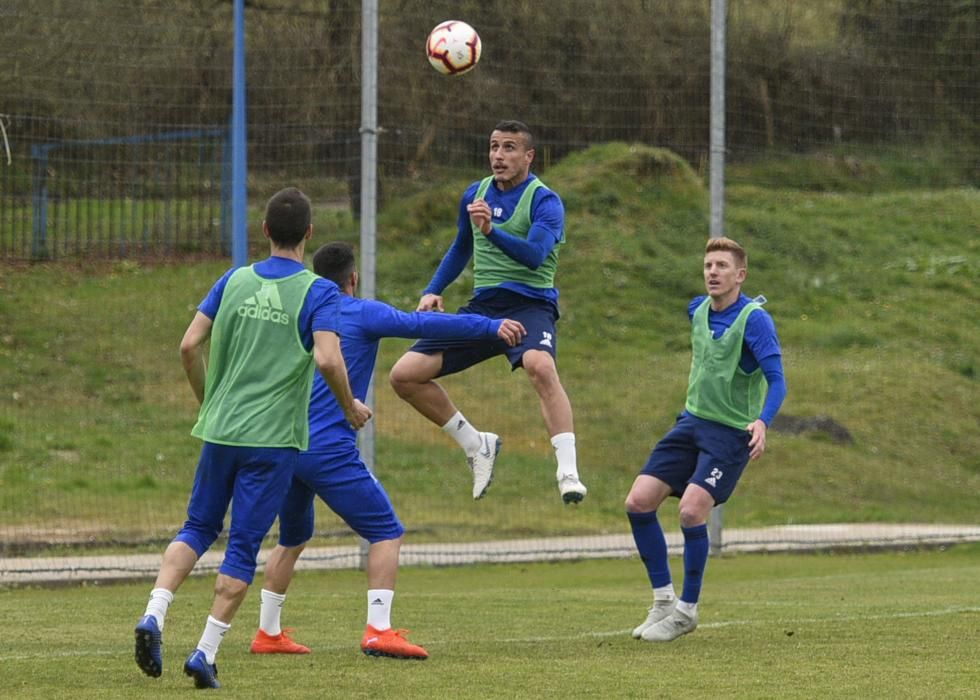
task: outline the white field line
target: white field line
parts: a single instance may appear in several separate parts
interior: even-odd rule
[[[716,629],[733,626],[765,625],[774,626],[788,626],[804,624],[813,624],[935,617],[940,617],[965,613],[980,613],[980,606],[956,606],[943,609],[913,612],[905,612],[871,615],[843,615],[820,618],[756,619],[730,620],[699,624],[699,629]],[[481,637],[481,641],[499,644],[534,644],[565,641],[572,639],[627,637],[631,636],[631,629],[607,631],[595,631],[549,636],[494,638]],[[131,649],[127,647],[124,652],[121,647],[113,650],[83,650],[29,654],[0,655],[0,662],[70,658],[115,656],[132,656]],[[315,645],[313,653],[339,651],[356,647],[356,640],[350,644]],[[458,644],[458,642],[435,642],[425,642],[426,647],[433,648]]]
[[[715,629],[733,626],[763,625],[770,626],[790,626],[794,625],[851,622],[874,620],[902,619],[924,617],[939,617],[963,613],[980,612],[980,606],[957,606],[938,610],[870,615],[843,615],[820,618],[768,619],[754,619],[730,620],[699,624],[697,629]],[[515,644],[528,643],[554,642],[571,639],[631,636],[632,628],[624,630],[582,633],[549,637],[536,637],[501,639],[493,640],[494,642]],[[434,643],[427,646],[439,646]]]

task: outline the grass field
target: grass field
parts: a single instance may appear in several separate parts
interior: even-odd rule
[[[222,692],[234,698],[713,698],[976,698],[978,683],[975,655],[980,639],[980,545],[964,545],[945,550],[842,554],[724,556],[709,562],[701,604],[699,630],[668,644],[655,645],[630,639],[630,630],[643,619],[650,593],[641,565],[637,559],[544,564],[402,569],[392,622],[412,630],[411,639],[427,647],[431,658],[420,663],[364,657],[357,647],[364,622],[364,584],[361,572],[301,572],[294,582],[282,619],[314,653],[300,657],[254,657],[247,650],[258,616],[257,590],[251,591],[217,657]],[[133,663],[133,626],[144,608],[149,583],[0,591],[0,682],[6,698],[151,698],[193,694],[192,682],[181,674],[182,662],[199,638],[209,606],[212,577],[190,579],[179,592],[166,622],[163,677],[145,678]]]
[[[980,195],[975,187],[903,179],[894,166],[866,161],[856,177],[832,157],[807,161],[734,167],[727,208],[729,233],[749,247],[750,271],[746,292],[766,294],[783,343],[789,394],[782,413],[805,418],[826,415],[847,429],[854,441],[841,444],[824,432],[771,433],[767,455],[748,470],[725,514],[728,526],[834,522],[977,522],[976,495],[980,490],[979,325],[972,322],[980,292]],[[670,152],[611,143],[576,154],[549,169],[544,179],[567,200],[569,240],[561,255],[560,371],[575,410],[581,472],[591,494],[580,509],[562,508],[554,484],[554,460],[532,391],[522,374],[512,376],[500,360],[446,380],[450,393],[475,425],[501,433],[505,442],[494,484],[486,501],[471,502],[465,464],[452,442],[393,395],[384,377],[410,341],[384,341],[376,386],[377,468],[414,540],[624,532],[623,498],[634,475],[682,405],[689,359],[686,303],[701,290],[700,257],[708,222],[705,185]],[[0,286],[0,524],[5,547],[44,548],[122,544],[156,551],[180,523],[200,444],[188,435],[196,410],[175,350],[194,308],[228,262],[155,263],[146,260],[4,268]],[[462,180],[389,200],[379,216],[377,296],[398,306],[412,309],[450,239]],[[317,207],[314,247],[335,237],[356,240],[356,226],[346,211]],[[323,512],[319,522],[325,544],[346,536],[343,525]],[[463,302],[471,289],[468,274],[447,290],[447,306]],[[749,186],[778,172],[786,186]]]

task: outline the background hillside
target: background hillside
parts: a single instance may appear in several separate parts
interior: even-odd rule
[[[980,490],[978,379],[980,328],[974,321],[980,278],[980,197],[974,188],[910,188],[883,157],[868,156],[862,166],[879,181],[873,195],[845,163],[829,155],[755,167],[781,168],[792,187],[731,187],[728,192],[728,233],[746,246],[751,259],[746,292],[765,294],[784,346],[789,395],[782,414],[802,419],[831,418],[800,434],[773,431],[766,457],[751,465],[726,513],[726,525],[869,521],[977,522],[976,495]],[[591,493],[581,508],[563,508],[554,485],[554,459],[528,382],[499,360],[445,381],[456,402],[475,424],[504,436],[496,481],[485,501],[470,500],[466,465],[450,440],[393,396],[384,376],[410,342],[385,340],[377,383],[378,472],[415,540],[624,531],[623,500],[634,475],[682,405],[689,359],[686,303],[702,291],[700,266],[707,227],[706,188],[685,162],[666,150],[612,142],[573,155],[549,169],[544,180],[564,196],[568,211],[568,245],[563,249],[559,278],[563,311],[559,341],[560,373],[574,404],[581,470]],[[8,550],[30,548],[30,542],[154,544],[180,523],[200,443],[188,435],[196,410],[178,362],[176,345],[197,304],[227,263],[215,261],[158,264],[127,262],[6,267],[0,281],[0,401],[0,525]],[[377,296],[399,307],[412,308],[452,236],[457,200],[469,177],[393,199],[380,215]],[[314,247],[336,237],[356,241],[356,226],[347,211],[322,204],[317,209]],[[463,302],[471,290],[467,274],[446,292],[449,305]],[[324,513],[319,521],[322,537],[344,537],[343,525]],[[255,237],[252,258],[265,254]],[[839,443],[841,427],[852,439]],[[257,207],[250,228],[258,232]]]

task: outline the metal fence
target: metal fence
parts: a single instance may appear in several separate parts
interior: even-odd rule
[[[229,256],[228,144],[232,83],[232,3],[8,0],[0,8],[0,263],[158,257],[212,259],[220,267]],[[667,148],[680,156],[698,178],[708,179],[711,33],[708,1],[568,0],[556,3],[380,0],[378,45],[378,183],[381,208],[404,195],[442,195],[440,188],[477,177],[485,169],[487,132],[501,118],[520,118],[533,126],[538,142],[537,171],[545,173],[564,158],[597,143],[624,142]],[[773,166],[729,171],[728,184],[809,188],[779,166],[784,158],[804,158],[853,189],[876,187],[870,153],[902,162],[904,181],[976,188],[978,98],[975,81],[978,29],[974,4],[952,0],[789,3],[728,1],[725,134],[727,163],[768,162]],[[0,352],[9,352],[8,373],[0,373],[0,478],[32,496],[14,504],[0,491],[0,538],[7,556],[97,548],[131,550],[163,542],[183,516],[166,486],[192,474],[191,447],[167,445],[137,455],[115,456],[115,445],[84,444],[85,425],[63,426],[58,406],[26,411],[23,380],[57,341],[11,339],[0,327]],[[361,9],[358,0],[270,0],[246,5],[249,197],[255,203],[285,184],[299,184],[340,228],[360,214]],[[97,396],[92,420],[112,420],[124,431],[157,431],[153,416],[133,393],[175,403],[180,377],[151,375],[116,344],[135,335],[144,343],[169,343],[173,334],[160,330],[166,307],[162,301],[145,320],[120,306],[103,311],[133,321],[87,351],[105,357],[103,374],[78,377],[69,352],[60,367],[82,401]],[[561,539],[562,552],[618,552],[618,535],[541,523],[537,501],[522,493],[510,495],[517,515],[493,533],[474,516],[455,514],[417,534],[440,545],[464,529],[470,559],[519,531],[533,542],[548,528],[580,540],[579,549]],[[436,22],[462,16],[480,31],[485,46],[480,66],[464,76],[449,79],[434,72],[423,56],[424,37]],[[396,436],[421,469],[449,454],[441,438],[389,397],[381,396],[386,439]],[[421,231],[415,284],[421,287],[442,250]],[[198,302],[177,270],[169,288],[180,311]],[[479,376],[492,395],[507,397],[525,389]],[[319,534],[330,540],[343,526],[322,513]],[[261,242],[254,205],[250,221],[254,254]],[[409,513],[443,506],[438,493],[427,504],[410,504]],[[0,322],[13,312],[0,283]],[[599,482],[595,492],[621,500],[620,490]],[[113,513],[132,491],[137,511]],[[594,460],[613,449],[595,435]],[[540,445],[529,443],[514,451],[540,455]],[[590,399],[615,406],[599,387]],[[494,417],[519,428],[502,407]]]

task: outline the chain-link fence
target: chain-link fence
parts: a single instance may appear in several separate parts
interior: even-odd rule
[[[70,267],[37,268],[16,278],[17,292],[40,299],[44,273],[63,284],[64,324],[86,323],[93,329],[73,349],[63,346],[59,329],[47,337],[0,329],[8,362],[0,423],[1,530],[8,555],[64,547],[156,547],[179,525],[197,444],[185,434],[192,408],[178,368],[150,368],[145,346],[174,346],[188,314],[225,266],[228,254],[226,138],[231,106],[232,6],[229,2],[8,0],[0,8],[0,250],[2,262],[171,259],[193,261],[132,278],[111,265],[89,280]],[[594,145],[616,142],[662,148],[680,157],[631,155],[634,180],[656,177],[663,162],[695,183],[707,180],[710,26],[708,1],[564,0],[558,3],[381,1],[379,42],[380,297],[411,308],[447,245],[461,188],[486,171],[487,135],[498,119],[518,118],[533,126],[538,146],[535,169],[545,177],[564,159]],[[729,185],[829,190],[846,180],[846,190],[873,194],[895,184],[976,189],[978,19],[975,4],[958,0],[866,0],[793,3],[730,1],[725,85]],[[600,332],[574,325],[588,306],[571,291],[563,322],[570,329],[568,379],[572,386],[586,481],[594,467],[593,515],[576,521],[566,511],[550,511],[520,487],[497,486],[497,505],[465,512],[436,493],[404,498],[419,479],[465,491],[465,464],[446,486],[441,480],[460,459],[441,435],[385,390],[378,393],[382,474],[415,538],[442,541],[617,532],[626,487],[656,437],[642,413],[667,376],[678,378],[669,402],[678,409],[686,337],[655,339],[619,317],[626,300],[609,302]],[[257,203],[285,184],[298,184],[312,196],[327,233],[351,237],[356,228],[360,175],[360,3],[355,0],[267,0],[246,5],[249,197]],[[552,489],[547,436],[523,427],[540,420],[526,382],[481,369],[457,387],[493,423],[522,436],[508,443],[514,470],[538,470],[544,489]],[[559,173],[569,199],[570,247],[584,252],[560,283],[583,279],[590,264],[616,301],[622,279],[655,268],[647,259],[611,260],[607,248],[575,235],[591,218],[623,206],[622,190]],[[585,345],[662,343],[665,357],[645,361],[625,391],[637,447],[626,454],[596,426],[617,406],[617,387],[593,387],[599,365]],[[424,59],[424,39],[432,25],[450,17],[464,19],[480,31],[484,48],[479,68],[461,77],[442,77]],[[699,291],[687,273],[657,268],[654,296],[683,296]],[[706,229],[703,188],[679,196],[683,211],[664,221]],[[30,393],[54,370],[84,411]],[[14,319],[13,289],[0,287],[0,318]],[[418,252],[413,263],[386,262],[407,240]],[[665,255],[674,244],[665,239],[643,243],[643,255]],[[319,534],[340,537],[347,529],[324,514]],[[264,251],[252,208],[252,257]],[[386,370],[400,351],[386,344],[378,369]],[[807,248],[805,232],[779,243],[787,249]],[[608,458],[621,463],[612,475],[599,468]],[[91,296],[99,285],[112,288],[108,300]],[[166,434],[166,445],[133,437]],[[753,230],[736,210],[737,226]],[[87,361],[102,357],[101,371]]]

